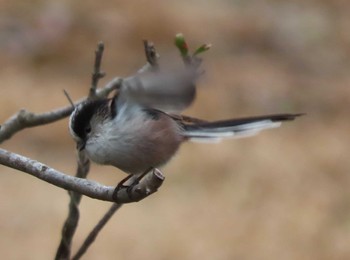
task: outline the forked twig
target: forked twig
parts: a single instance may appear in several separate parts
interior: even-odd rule
[[[62,231],[62,235],[60,244],[56,253],[56,260],[63,259],[69,259],[71,252],[71,246],[72,240],[79,222],[79,205],[81,200],[82,194],[74,191],[69,191],[70,201],[69,206],[69,210],[67,218],[63,226]],[[106,74],[101,71],[101,65],[104,48],[104,44],[99,41],[95,54],[94,70],[92,74],[91,85],[89,92],[88,99],[96,98],[97,94],[96,93],[98,82]],[[89,172],[90,166],[90,161],[86,155],[85,152],[77,149],[78,156],[77,157],[77,166],[76,177],[84,179],[86,178]],[[70,100],[69,96],[65,91],[66,96]]]
[[[76,254],[73,258],[75,260],[79,259],[83,255],[107,222],[118,209],[122,206],[121,201],[118,201],[118,203],[114,203],[111,207],[105,214],[103,217],[93,229],[88,236]],[[158,70],[159,66],[158,62],[159,54],[157,53],[153,43],[146,40],[143,40],[144,48],[147,64],[138,72],[142,72],[146,70]],[[155,169],[152,176],[148,174],[141,180],[149,179],[149,184],[153,187],[148,187],[152,193],[158,189],[164,180],[164,178],[161,173]],[[119,190],[119,194],[124,193],[123,199],[124,201],[128,199],[132,200],[136,199],[140,195],[141,195],[140,200],[143,196],[141,190],[140,191],[136,184],[131,190],[127,188],[125,189]],[[132,192],[133,196],[130,196],[130,192]],[[137,197],[133,197],[136,195],[134,194],[138,195]],[[155,178],[153,177],[158,176]]]

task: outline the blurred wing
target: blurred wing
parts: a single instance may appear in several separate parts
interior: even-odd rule
[[[179,112],[190,106],[195,98],[196,92],[195,86],[196,72],[190,69],[184,69],[180,71],[152,72],[148,72],[137,74],[129,78],[125,79],[120,90],[119,97],[123,102],[134,102],[144,106],[153,108],[168,112]]]

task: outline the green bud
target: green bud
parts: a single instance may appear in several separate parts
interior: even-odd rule
[[[194,56],[204,52],[210,49],[212,45],[210,44],[204,44],[202,45],[198,48],[197,49],[194,53],[193,56],[194,54]]]
[[[184,57],[188,56],[188,46],[182,33],[178,33],[177,35],[176,33],[175,40],[175,44],[179,50],[182,56]]]

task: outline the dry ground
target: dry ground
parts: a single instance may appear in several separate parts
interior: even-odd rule
[[[207,73],[201,82],[197,103],[186,112],[190,115],[212,119],[280,112],[307,112],[307,116],[249,139],[231,140],[213,145],[189,143],[184,145],[174,160],[164,169],[166,181],[158,193],[139,203],[127,205],[110,221],[84,259],[350,259],[350,140],[350,120],[348,114],[350,99],[350,33],[350,3],[346,1],[227,1],[107,1],[102,4],[89,1],[0,1],[0,123],[23,107],[35,112],[41,112],[68,104],[61,90],[66,89],[75,100],[87,93],[95,45],[101,39],[106,45],[103,67],[107,74],[105,81],[117,75],[124,76],[132,73],[144,63],[141,39],[154,40],[163,60],[176,58],[172,37],[176,32],[183,32],[192,47],[210,41],[214,46],[205,56],[205,66]],[[52,259],[59,241],[61,227],[67,213],[67,192],[25,174],[0,166],[0,251],[3,259]],[[52,125],[23,131],[0,147],[29,156],[67,173],[73,174],[75,165],[74,145],[67,131],[67,119]],[[75,249],[108,207],[109,203],[84,198],[81,207],[81,220],[74,244]],[[116,169],[93,165],[89,178],[110,185],[116,184],[124,175]]]

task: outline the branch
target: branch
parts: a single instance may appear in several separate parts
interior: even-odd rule
[[[73,109],[72,105],[62,108],[56,109],[49,112],[38,114],[33,113],[23,109],[21,110],[10,118],[2,125],[0,127],[0,143],[11,138],[14,134],[26,128],[47,124],[54,122],[69,116]],[[96,91],[96,97],[105,97],[114,90],[119,88],[123,79],[115,78],[108,83],[102,88]],[[85,100],[87,98],[83,98],[74,104],[77,105]]]
[[[155,192],[162,184],[165,178],[158,169],[154,169],[147,173],[143,179],[141,179],[139,183],[131,188],[122,188],[114,195],[116,199],[113,199],[113,194],[116,187],[106,186],[93,181],[67,175],[39,162],[15,153],[10,152],[0,148],[0,164],[10,167],[29,174],[42,180],[64,189],[80,193],[91,198],[120,203],[128,203],[140,201]]]

